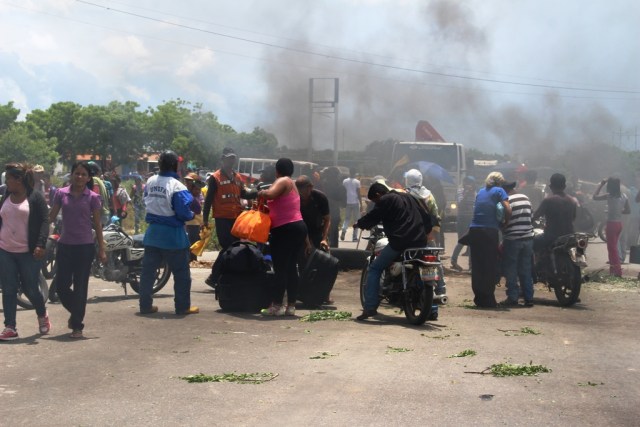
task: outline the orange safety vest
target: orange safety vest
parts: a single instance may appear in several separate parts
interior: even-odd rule
[[[243,210],[240,197],[241,191],[243,184],[240,180],[236,178],[237,174],[233,173],[233,178],[230,179],[222,174],[222,170],[217,170],[212,175],[216,181],[217,185],[216,192],[212,205],[212,214],[213,218],[220,218],[235,219]]]

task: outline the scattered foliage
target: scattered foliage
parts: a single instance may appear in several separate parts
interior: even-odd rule
[[[300,321],[305,322],[313,322],[325,320],[349,320],[353,314],[351,312],[328,310],[324,310],[322,311],[312,312],[300,318]]]
[[[309,359],[327,359],[331,357],[337,356],[337,354],[333,354],[328,352],[320,352],[320,354],[316,356],[309,357]]]
[[[178,377],[190,383],[219,382],[232,382],[244,384],[251,383],[258,384],[272,380],[278,376],[278,374],[270,373],[245,373],[241,374],[233,373],[227,373],[216,375],[208,375],[201,373],[199,374],[191,375],[184,377]]]
[[[387,346],[387,353],[396,353],[409,352],[413,350],[411,349],[399,347],[395,347]]]
[[[536,376],[540,373],[548,373],[552,370],[542,365],[533,365],[530,361],[530,365],[521,365],[504,363],[494,364],[489,367],[490,373],[497,377],[518,376]]]
[[[456,354],[449,356],[449,358],[455,358],[471,356],[475,356],[477,353],[475,350],[471,349],[466,349]]]

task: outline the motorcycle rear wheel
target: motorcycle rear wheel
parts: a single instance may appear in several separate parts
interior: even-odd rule
[[[407,288],[404,295],[404,301],[403,306],[406,317],[411,324],[416,325],[422,325],[429,318],[433,303],[434,294],[433,287],[426,283],[422,282],[417,268],[407,272]]]
[[[34,309],[34,306],[23,292],[19,287],[17,297],[17,304],[21,307],[29,310]],[[44,276],[40,273],[38,284],[40,293],[41,293],[44,302],[46,302],[48,298],[49,294],[49,288],[46,280]]]
[[[152,289],[152,294],[154,294],[161,290],[167,283],[169,279],[170,275],[170,271],[166,262],[167,261],[163,261],[158,269],[156,270],[155,279]],[[136,280],[129,283],[134,292],[139,293],[140,287],[139,280]],[[136,279],[140,278],[140,274],[136,274]]]
[[[556,265],[558,274],[555,280],[553,286],[555,294],[561,306],[571,306],[577,302],[581,288],[582,278],[580,268],[571,261],[570,257],[566,254],[562,254],[556,258]]]

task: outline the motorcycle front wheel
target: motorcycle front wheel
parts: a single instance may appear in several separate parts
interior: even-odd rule
[[[34,307],[27,297],[19,287],[17,297],[17,304],[21,307],[29,310],[34,309]],[[40,273],[38,284],[39,290],[43,298],[43,301],[47,301],[49,294],[49,290],[47,282],[44,276]]]
[[[371,262],[368,258],[366,264],[361,273],[360,288],[360,299],[361,305],[364,310],[365,304],[366,284],[368,275],[369,266]],[[381,276],[380,283],[381,287],[384,279],[384,271]],[[381,295],[375,306],[378,307],[382,299]]]
[[[154,283],[152,289],[152,294],[154,294],[161,290],[166,284],[168,282],[170,275],[170,271],[166,262],[167,261],[163,261],[158,269],[156,270],[154,278]],[[136,276],[136,280],[131,282],[130,283],[131,288],[137,293],[139,294],[140,287],[139,280],[140,276],[138,273]]]
[[[570,256],[566,254],[562,254],[556,258],[556,265],[558,274],[553,286],[555,294],[561,306],[571,306],[577,302],[581,288],[582,278],[580,268],[571,261]]]
[[[407,278],[408,282],[404,297],[404,309],[405,315],[409,322],[414,325],[423,325],[429,316],[432,308],[434,295],[433,288],[430,284],[423,283],[421,279],[417,268],[408,272]]]

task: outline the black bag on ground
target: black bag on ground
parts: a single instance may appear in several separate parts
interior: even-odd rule
[[[640,264],[640,246],[636,245],[630,247],[629,258],[629,263],[636,264]]]
[[[219,255],[220,261],[216,260],[219,272],[216,289],[216,297],[221,308],[226,311],[247,311],[254,312],[266,307],[271,303],[270,286],[273,274],[257,246],[249,242],[243,241],[235,242]]]
[[[321,305],[327,300],[335,282],[338,274],[338,259],[327,253],[320,250],[314,249],[306,261],[304,268],[301,272],[299,282],[297,299],[307,306],[317,306]]]

